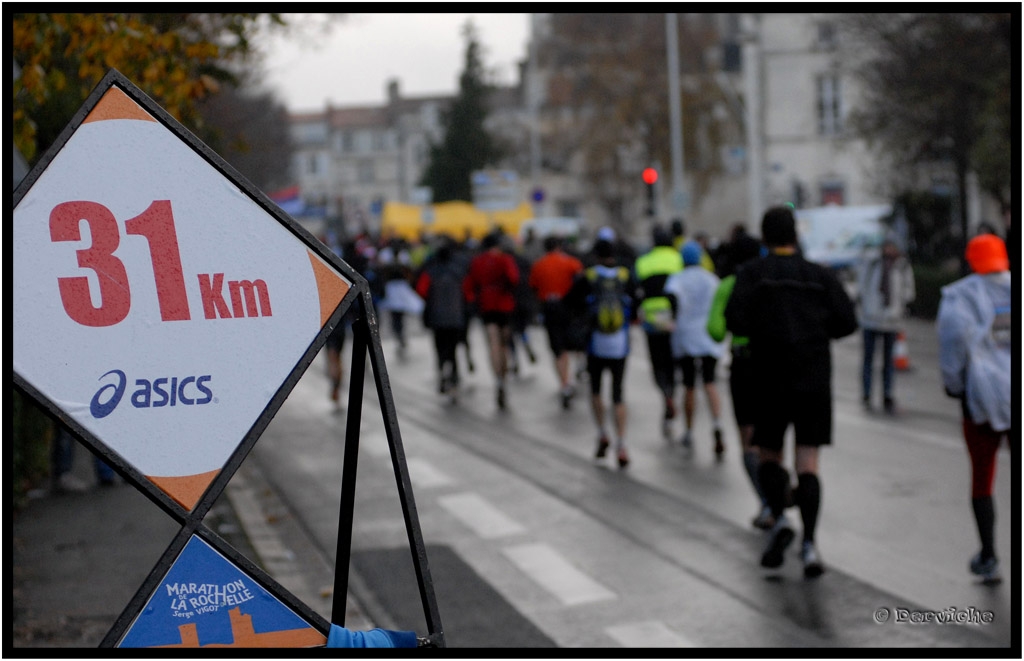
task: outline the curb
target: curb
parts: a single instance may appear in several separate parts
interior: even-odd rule
[[[250,461],[244,462],[228,484],[225,493],[244,533],[258,556],[254,560],[284,588],[311,609],[330,621],[333,602],[334,564],[316,545],[264,477],[259,468]],[[350,589],[347,597],[345,627],[354,630],[368,630],[375,627]]]

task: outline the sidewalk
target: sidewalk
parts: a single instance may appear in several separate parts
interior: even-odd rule
[[[95,486],[91,453],[81,445],[76,447],[74,475],[91,487],[83,493],[36,492],[24,509],[13,514],[13,600],[13,648],[93,648],[98,646],[181,527],[136,489],[120,481],[109,487]],[[245,461],[203,522],[264,570],[310,608],[329,620],[332,606],[333,563],[312,543],[250,461]],[[374,628],[350,594],[345,625],[355,631]]]

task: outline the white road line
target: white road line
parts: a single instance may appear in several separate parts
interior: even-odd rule
[[[542,587],[546,589],[567,606],[577,605],[601,600],[614,599],[617,595],[579,570],[555,550],[546,544],[536,543],[511,547],[503,550],[504,554],[523,572]]]
[[[615,626],[605,629],[606,633],[623,647],[636,648],[665,648],[698,647],[694,642],[667,627],[664,623],[657,621],[648,621]]]
[[[387,440],[383,432],[376,434],[369,434],[365,433],[360,437],[359,444],[359,448],[361,452],[365,452],[368,456],[379,458],[386,458],[390,459],[390,448]]]
[[[441,471],[437,469],[429,462],[423,459],[415,458],[407,458],[406,462],[411,482],[416,487],[429,488],[445,486],[452,484],[452,480],[445,474]]]
[[[473,493],[463,493],[438,498],[438,503],[482,538],[489,539],[526,532],[526,528],[478,495]]]

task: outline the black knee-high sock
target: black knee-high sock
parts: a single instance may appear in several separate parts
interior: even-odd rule
[[[776,462],[761,462],[758,471],[758,479],[768,504],[774,516],[778,518],[784,513],[786,496],[786,491],[789,485],[789,474],[783,467]]]
[[[985,496],[972,499],[972,504],[980,539],[982,546],[981,555],[984,560],[995,555],[994,538],[995,513],[993,500],[991,496]]]
[[[747,474],[761,502],[766,504],[766,498],[758,477],[759,467],[760,463],[758,450],[749,450],[743,453],[743,463]]]
[[[798,486],[795,492],[795,504],[799,507],[803,526],[803,541],[813,543],[820,505],[820,481],[815,473],[801,473],[797,476]]]

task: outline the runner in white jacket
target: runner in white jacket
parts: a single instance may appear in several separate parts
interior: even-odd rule
[[[966,256],[973,273],[943,288],[937,322],[940,349],[939,364],[946,393],[962,401],[964,435],[972,467],[972,505],[982,547],[969,564],[971,572],[982,577],[986,584],[1000,581],[998,560],[995,554],[994,535],[995,514],[992,493],[995,475],[996,454],[1004,438],[1011,439],[1012,299],[1009,263],[1004,242],[995,235],[983,234],[968,242]]]

